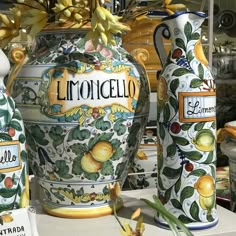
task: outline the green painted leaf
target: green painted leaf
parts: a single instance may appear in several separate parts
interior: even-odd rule
[[[215,179],[216,177],[216,170],[215,165],[210,165],[212,178]]]
[[[21,113],[16,109],[13,115],[12,119],[15,119],[21,121],[22,119]]]
[[[0,117],[4,117],[4,120],[5,124],[9,124],[10,120],[11,120],[11,116],[9,111],[8,110],[0,109]]]
[[[176,91],[179,86],[179,79],[175,79],[171,81],[170,85],[170,89],[173,94],[176,95]]]
[[[176,199],[171,199],[171,202],[173,206],[177,209],[182,210],[182,206],[180,202]]]
[[[191,88],[197,88],[201,86],[203,82],[202,80],[195,78],[197,79],[192,79],[190,85]]]
[[[166,190],[164,196],[166,202],[168,202],[170,200],[171,194],[171,190],[173,189],[169,188],[171,189]]]
[[[11,127],[18,131],[22,131],[22,127],[20,123],[18,121],[12,120],[11,121],[9,124],[9,127]]]
[[[209,222],[213,222],[215,220],[211,214],[207,214],[207,219]]]
[[[186,224],[194,222],[193,220],[188,217],[184,215],[180,215],[178,218],[182,223]]]
[[[180,38],[176,38],[175,42],[177,46],[183,49],[183,51],[186,51],[186,47],[184,41]]]
[[[114,175],[114,168],[111,161],[107,161],[103,163],[101,171],[101,174],[105,176]]]
[[[99,177],[99,173],[90,173],[84,172],[84,177],[88,179],[88,180],[92,180],[96,181]]]
[[[176,112],[178,109],[178,100],[175,98],[171,96],[170,95],[169,101],[171,105],[174,109]]]
[[[172,168],[168,167],[164,167],[162,174],[171,179],[176,179],[180,175],[182,167],[181,167],[177,169]]]
[[[0,106],[2,106],[6,104],[7,102],[7,100],[4,95],[0,100]]]
[[[80,175],[83,174],[84,171],[83,170],[81,166],[81,160],[82,156],[78,156],[73,160],[72,169],[72,173],[76,175]]]
[[[170,118],[170,111],[169,104],[165,104],[163,114],[163,123],[168,123],[168,122]]]
[[[30,131],[32,136],[40,145],[45,146],[49,143],[49,141],[45,139],[45,134],[43,130],[41,130],[41,129],[38,125],[34,125],[30,127]],[[28,141],[28,138],[27,139]]]
[[[205,79],[204,78],[204,69],[201,63],[198,65],[198,75],[201,80]]]
[[[175,184],[175,193],[178,193],[180,189],[181,185],[181,178],[179,178],[177,182]]]
[[[174,156],[176,153],[176,145],[173,143],[171,144],[167,147],[167,156],[170,157]]]
[[[24,150],[22,150],[20,154],[21,156],[21,158],[23,162],[27,162],[28,156],[27,152]]]
[[[196,151],[191,151],[189,152],[183,152],[187,158],[193,161],[198,161],[202,158],[202,154],[200,152]]]
[[[187,39],[187,41],[190,41],[192,36],[192,25],[188,22],[187,22],[184,27],[184,33]]]
[[[158,188],[162,190],[165,190],[164,185],[163,186],[162,180],[158,174]]]
[[[213,121],[211,127],[214,129],[216,129],[216,123],[217,122]]]
[[[164,125],[160,123],[159,125],[159,129],[158,132],[161,139],[164,140],[165,136],[165,129]]]
[[[104,131],[105,131],[111,128],[111,126],[110,122],[106,121],[104,121],[104,117],[102,117],[98,118],[95,122],[95,126],[96,128],[101,130]]]
[[[122,123],[126,120],[122,119],[118,119],[115,123],[114,127],[114,131],[116,131],[118,136],[119,136],[123,135],[126,131],[126,126]]]
[[[111,142],[113,149],[117,149],[120,148],[121,145],[121,141],[118,139],[112,139]]]
[[[6,175],[4,174],[0,174],[0,182],[2,182]]]
[[[193,40],[197,40],[200,39],[200,34],[196,32],[194,32],[191,36],[192,41]]]
[[[176,144],[183,146],[185,146],[189,144],[189,141],[185,138],[177,136],[172,136],[173,139]]]
[[[0,204],[0,212],[8,211],[13,209],[14,203],[9,203],[11,204]]]
[[[158,171],[160,171],[162,169],[164,161],[163,157],[163,153],[158,152],[158,159],[157,160],[158,164],[157,168],[158,166]]]
[[[210,152],[209,153],[206,160],[205,159],[204,164],[211,164],[213,162],[214,156],[213,154],[215,153],[212,151]]]
[[[115,151],[111,158],[109,159],[114,161],[117,160],[118,160],[123,157],[124,153],[124,152],[120,146],[119,148],[115,149]]]
[[[25,144],[26,138],[24,134],[20,134],[19,137],[19,142],[23,144],[24,142]]]
[[[6,141],[11,141],[12,139],[12,137],[6,133],[0,133],[0,139]]]
[[[69,147],[71,148],[71,149],[73,153],[75,153],[77,156],[83,158],[81,157],[85,154],[83,153],[87,153],[89,150],[86,144],[84,143],[75,143]]]
[[[173,76],[179,77],[189,73],[191,72],[187,69],[185,68],[179,68],[173,71],[175,72],[172,73],[172,77]]]
[[[199,217],[199,207],[197,203],[196,202],[195,200],[191,205],[190,209],[190,213],[193,219],[194,219],[199,222],[201,221]]]
[[[15,188],[14,190],[13,188],[11,189],[1,188],[0,191],[0,196],[4,198],[10,198],[14,196],[15,194],[16,196],[17,189]]]
[[[195,58],[192,51],[189,51],[187,55],[187,58],[190,63],[194,58]]]
[[[15,111],[15,104],[13,99],[9,96],[7,97],[8,103],[13,111]]]
[[[186,131],[190,129],[192,125],[192,123],[185,123],[181,125],[181,129],[184,131]]]
[[[206,171],[203,169],[197,169],[193,170],[191,173],[190,172],[188,176],[193,176],[191,175],[195,176],[199,176],[198,177],[206,175]]]
[[[205,124],[205,122],[200,122],[196,124],[194,128],[195,131],[199,131],[202,130]]]
[[[182,205],[184,201],[184,200],[189,198],[192,197],[193,193],[194,195],[194,188],[190,186],[188,186],[184,188],[181,192],[180,197],[180,201]]]

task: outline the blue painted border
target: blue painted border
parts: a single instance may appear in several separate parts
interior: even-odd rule
[[[217,225],[219,221],[219,220],[217,217],[213,222],[205,223],[199,223],[185,224],[186,227],[190,230],[203,230],[208,229]],[[161,228],[167,229],[171,230],[170,229],[169,225],[165,222],[164,221],[160,221],[158,217],[156,216],[158,215],[154,216],[154,220],[158,227],[159,226]]]
[[[177,17],[184,14],[193,14],[203,18],[206,18],[208,15],[206,13],[199,11],[180,11],[182,12],[177,12],[173,14],[162,19],[162,21],[164,21],[176,18]]]

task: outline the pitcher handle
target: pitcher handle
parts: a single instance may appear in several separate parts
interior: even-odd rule
[[[162,67],[165,65],[167,59],[167,55],[166,51],[164,47],[163,38],[168,39],[170,39],[170,32],[167,25],[163,23],[159,25],[155,29],[153,38],[154,44],[155,49],[159,57]]]

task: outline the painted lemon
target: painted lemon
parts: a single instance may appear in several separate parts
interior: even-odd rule
[[[208,210],[206,211],[211,211],[212,207],[213,208],[215,204],[215,195],[213,195],[209,197],[204,197],[200,195],[199,200],[200,205],[202,208],[203,209]]]
[[[205,151],[208,152],[212,151],[215,147],[215,137],[212,131],[208,129],[203,129],[199,131],[196,136],[193,140],[193,144],[194,143],[196,148],[201,151]]]
[[[13,217],[9,214],[5,214],[7,215],[2,215],[1,217],[3,222],[5,223],[9,223],[13,221]]]
[[[95,144],[90,152],[92,156],[95,160],[100,162],[104,162],[110,159],[113,154],[113,149],[112,145],[108,142],[104,141],[100,141]]]
[[[102,163],[95,160],[90,153],[87,153],[82,157],[81,162],[81,166],[83,170],[89,173],[92,173],[97,172],[101,169],[102,165]]]
[[[200,40],[198,41],[197,41],[194,47],[194,52],[195,56],[197,59],[199,61],[207,67],[208,67],[208,61],[205,56],[205,53],[204,53],[202,45]]]
[[[208,175],[206,175],[201,177],[200,177],[194,185],[194,187],[198,192],[201,196],[206,198],[210,197],[214,194],[215,190],[215,186],[213,177]]]

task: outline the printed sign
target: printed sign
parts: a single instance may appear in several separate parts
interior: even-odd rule
[[[0,173],[4,173],[14,171],[21,169],[21,162],[19,152],[20,148],[19,143],[19,141],[12,141],[10,142],[0,142]]]
[[[189,122],[208,121],[214,121],[216,118],[216,97],[215,92],[180,92],[179,95],[179,117],[181,122]]]

